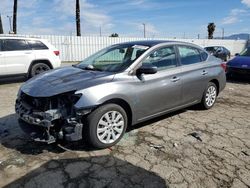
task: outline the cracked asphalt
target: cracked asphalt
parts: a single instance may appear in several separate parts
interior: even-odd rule
[[[49,145],[33,142],[19,128],[14,110],[14,103],[18,89],[23,80],[19,78],[15,80],[4,80],[0,86],[0,187],[91,187],[178,187],[230,187],[239,188],[250,187],[250,84],[244,81],[227,83],[226,89],[219,96],[216,104],[211,110],[203,111],[196,107],[193,107],[175,112],[130,128],[118,145],[104,150],[95,150],[87,147],[84,142],[68,143],[60,143]]]

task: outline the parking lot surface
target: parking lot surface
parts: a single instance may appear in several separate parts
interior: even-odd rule
[[[4,80],[0,86],[0,187],[99,187],[186,187],[229,187],[242,188],[250,186],[250,90],[250,84],[243,82],[233,82],[227,83],[226,89],[221,93],[213,109],[204,111],[194,107],[172,113],[136,126],[129,130],[119,144],[111,148],[103,150],[94,150],[86,146],[84,142],[70,143],[60,143],[49,145],[33,142],[19,128],[14,110],[14,105],[17,91],[24,79],[19,78],[15,80]]]

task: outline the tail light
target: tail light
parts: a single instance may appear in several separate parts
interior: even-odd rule
[[[54,51],[54,54],[57,56],[59,56],[60,52],[58,51]]]
[[[227,67],[226,63],[222,63],[221,66],[226,73]]]

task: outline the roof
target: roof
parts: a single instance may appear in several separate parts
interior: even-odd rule
[[[40,41],[45,39],[38,38],[26,37],[12,36],[1,36],[0,34],[0,39],[23,39],[28,40],[26,39],[31,40],[40,40]]]
[[[120,44],[135,45],[140,45],[149,46],[151,47],[161,43],[167,43],[174,42],[176,41],[161,40],[140,40],[142,41],[138,40],[140,41],[133,41],[121,43]]]

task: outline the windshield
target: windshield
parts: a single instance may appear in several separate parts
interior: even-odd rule
[[[250,47],[247,48],[240,53],[240,56],[250,56]]]
[[[118,45],[114,45],[110,47],[104,49],[98,52],[87,58],[78,64],[76,67],[84,69],[93,70],[103,71],[114,72],[118,72],[123,71],[127,68],[146,51],[149,47],[149,46],[136,45],[128,44],[122,44]]]

